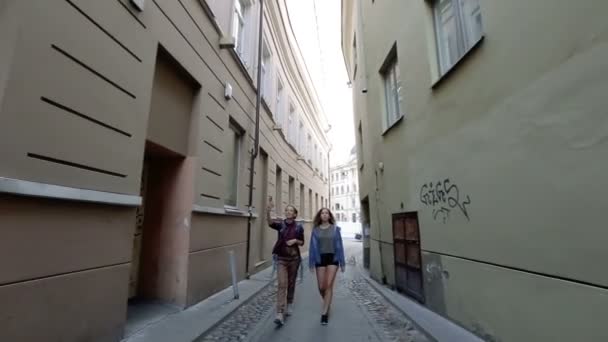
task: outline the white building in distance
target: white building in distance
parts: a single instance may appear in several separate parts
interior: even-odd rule
[[[360,204],[358,194],[358,183],[357,162],[356,151],[353,147],[348,161],[342,164],[332,167],[330,171],[331,177],[331,208],[338,222],[360,223]]]

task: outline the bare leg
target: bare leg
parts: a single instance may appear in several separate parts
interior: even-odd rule
[[[317,266],[316,271],[318,286],[319,291],[322,298],[322,300],[325,296],[326,282],[326,267],[318,267]]]
[[[325,293],[322,313],[327,314],[332,301],[333,293],[333,288],[338,268],[337,266],[333,265],[328,265],[325,276]]]

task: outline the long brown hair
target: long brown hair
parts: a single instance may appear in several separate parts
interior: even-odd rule
[[[321,225],[322,224],[321,215],[323,211],[324,210],[326,210],[328,212],[329,216],[329,223],[333,225],[336,223],[335,218],[333,214],[329,208],[326,208],[324,207],[320,209],[315,216],[313,222],[313,226],[317,227]]]

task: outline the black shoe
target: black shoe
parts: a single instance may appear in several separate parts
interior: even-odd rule
[[[327,325],[328,323],[328,315],[326,314],[324,315],[322,315],[321,318],[321,324],[323,325]]]

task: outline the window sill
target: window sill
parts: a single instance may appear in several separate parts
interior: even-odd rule
[[[390,125],[382,132],[382,136],[384,136],[395,127],[399,125],[404,119],[405,115],[404,114],[400,114],[402,115],[394,122]]]
[[[209,207],[197,205],[194,205],[192,211],[197,213],[226,216],[249,217],[249,213],[238,209],[233,207],[226,206],[222,208]],[[254,212],[251,217],[257,218],[259,216]]]
[[[443,84],[445,80],[451,76],[459,66],[465,62],[469,57],[471,55],[476,51],[477,51],[482,44],[485,39],[485,36],[482,36],[462,57],[432,83],[431,88],[433,90],[437,88],[442,84]]]

